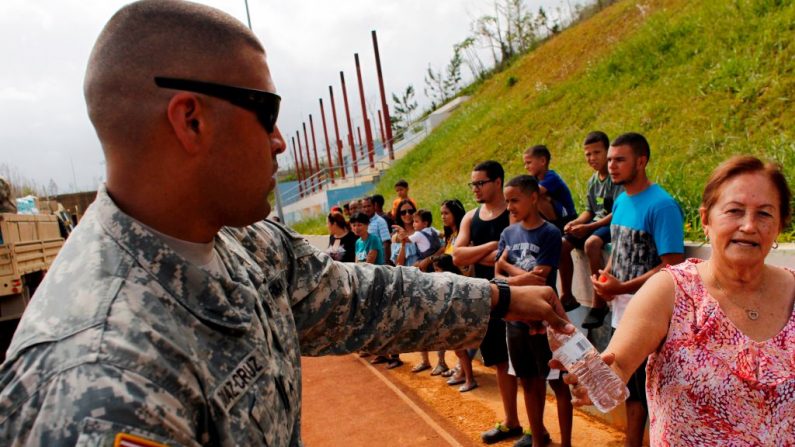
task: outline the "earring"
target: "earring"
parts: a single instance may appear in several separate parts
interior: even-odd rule
[[[777,249],[779,246],[778,242],[776,241],[774,241],[772,248],[775,249]]]

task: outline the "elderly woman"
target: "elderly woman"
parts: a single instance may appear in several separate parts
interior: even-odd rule
[[[712,174],[704,191],[700,213],[705,233],[712,246],[712,256],[706,261],[692,259],[657,273],[637,292],[603,357],[625,381],[649,354],[647,388],[652,446],[732,445],[736,446],[795,445],[795,314],[792,307],[795,294],[795,271],[765,264],[765,259],[780,232],[789,224],[791,192],[779,167],[749,156],[737,156],[720,165]],[[581,387],[575,386],[576,404],[587,404],[588,400]],[[570,374],[567,382],[576,384],[577,378]]]

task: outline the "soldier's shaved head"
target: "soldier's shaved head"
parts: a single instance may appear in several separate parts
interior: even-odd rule
[[[234,17],[212,8],[194,3],[170,0],[144,0],[125,6],[114,15],[101,32],[90,56],[84,83],[84,91],[89,115],[105,151],[138,146],[148,138],[156,120],[163,117],[162,100],[168,99],[168,92],[156,87],[153,80],[155,76],[179,77],[221,83],[235,83],[235,70],[229,70],[229,59],[233,59],[240,49],[247,47],[264,54],[264,49],[253,33]]]

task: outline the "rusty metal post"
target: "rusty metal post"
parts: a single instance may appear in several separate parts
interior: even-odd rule
[[[353,166],[354,170],[354,174],[358,174],[358,165],[353,138],[353,133],[348,101],[346,87],[344,77],[344,73],[340,70],[340,77],[341,81],[344,104],[346,115],[348,130],[348,142],[351,149],[352,161]]]
[[[363,156],[364,150],[364,146],[362,142],[361,130],[360,126],[357,126],[356,128],[358,139],[358,147]]]
[[[314,193],[315,191],[315,179],[312,165],[309,142],[307,134],[306,123],[302,121],[303,129],[304,139],[306,150],[306,155],[308,163],[310,178],[311,191]]]
[[[378,121],[382,145],[386,148],[386,141],[384,131],[384,127],[382,119],[382,115],[380,110],[378,110]]]
[[[374,159],[374,149],[371,129],[369,121],[367,117],[367,112],[362,78],[358,53],[354,53],[356,69],[362,112],[362,117],[364,122],[365,134],[367,146],[367,151],[370,168],[375,168]]]
[[[299,155],[301,159],[304,186],[303,187],[305,195],[309,195],[311,187],[310,180],[311,174],[311,170],[304,159],[303,147],[301,143],[299,131],[296,131],[296,137],[298,148]]]
[[[382,72],[378,45],[377,40],[376,31],[372,30],[371,34],[373,43],[378,81],[383,113],[383,122],[386,132],[386,137],[387,139],[385,143],[387,147],[390,160],[394,160],[393,143],[393,138],[391,122],[385,91]]]
[[[299,193],[300,197],[303,197],[305,193],[305,187],[304,182],[306,177],[305,176],[303,158],[300,147],[300,136],[298,141],[299,145],[298,154],[300,158],[300,166],[296,166],[299,171],[298,178],[299,176]],[[292,141],[294,154],[296,150],[296,141],[295,137],[292,137]],[[296,160],[298,164],[298,157]],[[298,135],[298,132],[295,133]]]
[[[302,194],[300,180],[300,175],[299,171],[297,154],[295,150],[294,140],[293,138],[291,142],[292,144],[292,152],[294,163],[294,167],[296,175],[296,177],[298,180],[298,186],[299,196],[303,195]]]
[[[342,153],[342,140],[340,139],[339,130],[336,111],[334,98],[332,86],[329,84],[329,90],[331,102],[332,113],[335,135],[335,139],[337,148],[337,152],[338,160],[340,167],[341,177],[345,180],[345,174],[344,159]]]
[[[315,169],[317,174],[316,178],[319,190],[322,190],[321,180],[320,175],[321,171],[320,169],[319,160],[315,135],[313,123],[313,119],[311,114],[309,114],[310,128],[312,139],[315,163]]]
[[[335,182],[333,161],[329,141],[326,121],[322,98],[319,98],[319,102],[324,135],[328,165],[328,170],[330,178],[331,183],[334,184]]]

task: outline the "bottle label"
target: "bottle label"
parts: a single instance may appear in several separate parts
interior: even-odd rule
[[[581,332],[576,331],[567,342],[558,348],[553,355],[567,367],[578,361],[588,352],[593,348],[591,344]]]

